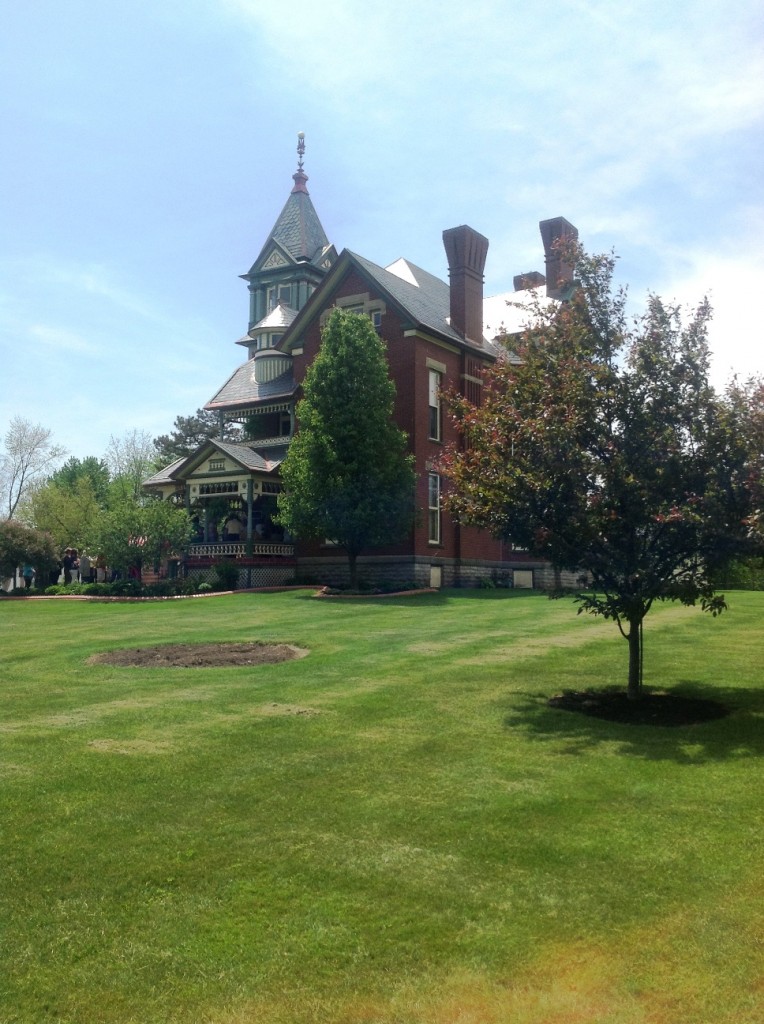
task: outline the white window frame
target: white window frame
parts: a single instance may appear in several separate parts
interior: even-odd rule
[[[439,370],[429,367],[428,372],[428,435],[430,440],[442,441],[442,414],[440,393],[442,386],[442,374]]]
[[[428,477],[428,543],[432,545],[440,545],[441,541],[441,479],[438,473],[429,472]]]

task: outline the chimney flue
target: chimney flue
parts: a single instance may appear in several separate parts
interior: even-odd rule
[[[547,295],[551,298],[561,298],[566,287],[573,279],[573,269],[572,265],[564,261],[558,244],[566,240],[578,240],[578,229],[563,217],[557,217],[539,222],[539,227],[544,247],[546,268]]]
[[[450,325],[466,339],[481,346],[483,339],[483,292],[484,270],[488,246],[488,239],[466,225],[443,231],[443,240],[448,260],[450,285]]]

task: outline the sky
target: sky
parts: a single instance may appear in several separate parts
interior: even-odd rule
[[[402,256],[447,280],[442,230],[466,223],[489,237],[485,295],[510,290],[513,274],[544,268],[538,221],[561,215],[576,225],[588,251],[618,253],[617,282],[627,284],[635,312],[651,291],[692,309],[708,294],[715,311],[710,333],[714,384],[764,370],[759,296],[764,288],[764,11],[759,0],[628,0],[561,0],[549,5],[502,0],[395,0],[373,5],[357,0],[266,2],[262,0],[66,0],[4,4],[0,59],[3,152],[0,169],[0,437],[16,414],[51,429],[54,440],[78,458],[104,455],[110,439],[138,429],[156,437],[204,404],[243,359],[235,342],[247,329],[248,299],[244,274],[256,258],[292,188],[298,131],[305,132],[308,190],[330,241],[385,266]]]

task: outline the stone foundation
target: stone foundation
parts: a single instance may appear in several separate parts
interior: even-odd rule
[[[462,561],[443,559],[430,559],[420,556],[405,558],[390,556],[367,556],[358,558],[357,566],[359,579],[364,586],[373,587],[382,585],[392,588],[464,587],[468,588],[489,585],[499,587],[548,591],[560,588],[573,589],[577,587],[577,577],[571,573],[556,573],[547,563],[517,562]],[[346,587],[350,584],[347,558],[298,558],[297,580],[337,587]]]

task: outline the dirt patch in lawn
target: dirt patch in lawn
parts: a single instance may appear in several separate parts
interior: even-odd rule
[[[192,643],[170,644],[111,651],[93,655],[88,659],[87,664],[105,664],[121,667],[153,668],[158,667],[211,667],[250,666],[277,663],[304,657],[308,651],[289,644],[277,644],[258,642],[222,642],[218,643]]]
[[[638,700],[629,700],[625,692],[617,688],[597,691],[566,691],[549,699],[548,704],[555,708],[625,724],[675,727],[691,725],[721,718],[731,713],[731,709],[716,701],[691,697],[669,692],[647,692]]]

